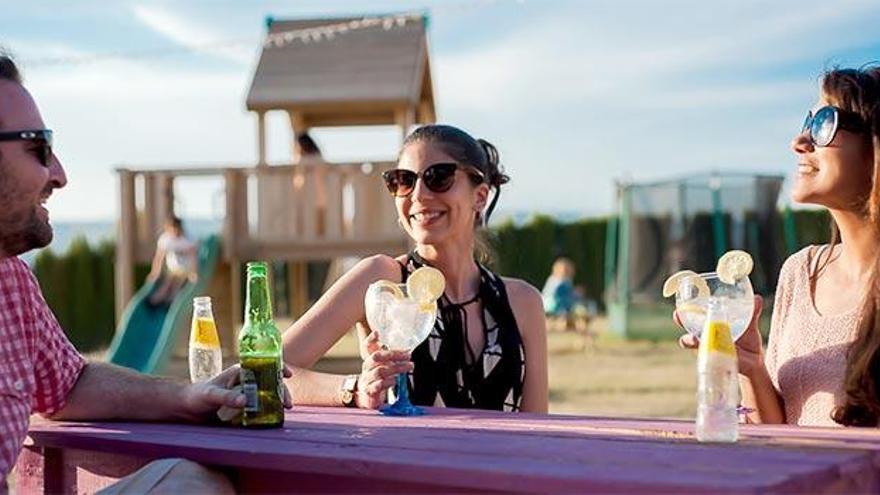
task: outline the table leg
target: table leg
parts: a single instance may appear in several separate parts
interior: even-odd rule
[[[152,459],[74,449],[61,449],[30,447],[25,447],[20,454],[15,470],[15,484],[17,493],[39,494],[43,493],[62,494],[93,493],[136,471],[151,461]]]

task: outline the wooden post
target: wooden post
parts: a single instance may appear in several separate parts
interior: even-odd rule
[[[243,320],[243,306],[241,298],[241,267],[240,250],[241,242],[249,240],[246,176],[237,170],[227,170],[225,174],[226,190],[226,208],[224,224],[224,256],[230,264],[230,279],[229,283],[231,320],[235,328],[239,327]],[[230,348],[237,350],[234,345]]]
[[[368,177],[359,170],[353,173],[350,178],[354,194],[354,215],[352,221],[352,228],[349,234],[351,238],[362,238],[369,234],[367,223],[371,215],[375,213],[372,209],[377,206],[370,203],[369,199],[366,193],[368,185]]]
[[[163,222],[175,214],[174,207],[174,190],[173,186],[174,182],[174,176],[170,174],[166,173],[158,176],[158,192],[160,196],[159,201],[161,220]]]
[[[288,281],[288,286],[290,290],[290,295],[291,305],[290,316],[295,320],[302,316],[308,308],[308,278],[307,263],[302,261],[289,262]]]
[[[134,276],[133,269],[135,261],[136,228],[135,181],[135,174],[130,171],[122,169],[119,172],[120,196],[120,220],[117,228],[118,230],[116,251],[115,284],[116,299],[115,304],[117,324],[125,308],[134,293]]]
[[[151,228],[143,239],[149,243],[151,247],[154,246],[159,237],[161,228],[169,218],[175,214],[174,207],[174,192],[173,188],[174,176],[168,173],[162,173],[158,174],[149,174],[147,182],[153,182],[153,214],[159,228]]]
[[[394,199],[387,194],[381,179],[381,174],[386,170],[393,167],[386,164],[376,165],[369,179],[375,192],[376,209],[378,213],[376,215],[376,223],[371,227],[375,229],[377,235],[384,237],[392,237],[396,234],[402,234],[401,227],[398,222],[398,214],[396,208]]]
[[[433,124],[436,120],[436,116],[435,116],[432,104],[428,101],[424,100],[419,104],[419,114],[420,118],[418,124]]]
[[[342,240],[343,234],[343,203],[342,190],[344,183],[343,176],[343,172],[337,168],[332,168],[326,175],[327,205],[325,215],[325,222],[324,235],[326,239],[338,242]]]
[[[306,241],[311,241],[316,239],[319,235],[319,225],[321,225],[319,218],[322,214],[317,199],[317,192],[316,188],[321,186],[318,183],[318,176],[316,168],[324,165],[300,165],[300,169],[304,179],[303,186],[298,193],[302,195],[302,210],[303,220],[301,238]]]
[[[257,111],[257,149],[258,153],[257,164],[259,166],[267,165],[266,152],[266,130],[265,111]]]
[[[407,136],[409,129],[415,124],[416,118],[415,106],[409,105],[404,108],[400,108],[395,111],[395,122],[401,129],[401,145]]]
[[[161,229],[164,219],[158,216],[158,211],[156,206],[156,202],[158,198],[156,176],[151,173],[145,173],[140,176],[143,178],[143,194],[144,202],[142,212],[143,216],[139,231],[139,239],[153,239],[157,232]]]
[[[228,260],[240,257],[240,249],[241,243],[249,238],[247,185],[246,181],[247,177],[238,170],[226,170],[224,174],[225,183],[226,207],[224,223],[224,256]]]

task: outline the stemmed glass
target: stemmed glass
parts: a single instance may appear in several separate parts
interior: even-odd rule
[[[371,330],[377,333],[379,341],[385,349],[410,352],[428,337],[437,317],[437,309],[436,302],[420,303],[408,296],[406,285],[383,280],[374,283],[369,286],[365,295],[365,308],[367,321]],[[395,393],[396,399],[394,403],[383,407],[380,411],[385,415],[400,416],[409,416],[422,415],[424,411],[410,402],[408,392],[408,373],[399,373],[396,378]]]

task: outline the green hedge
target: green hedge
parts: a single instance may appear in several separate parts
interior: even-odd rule
[[[113,241],[105,241],[92,248],[84,237],[74,239],[64,256],[57,256],[50,250],[44,250],[36,257],[33,268],[42,288],[44,297],[74,345],[82,352],[90,352],[107,346],[112,338],[114,330],[114,277],[113,264],[115,257],[115,249]]]
[[[66,253],[60,256],[47,249],[40,252],[35,259],[32,268],[40,284],[44,297],[74,346],[82,352],[98,351],[108,346],[115,332],[115,283],[114,278],[115,244],[112,240],[105,240],[92,247],[83,236],[72,241]],[[138,287],[143,282],[149,269],[148,265],[138,265],[135,270],[135,279]]]
[[[536,215],[526,225],[518,226],[509,221],[494,229],[490,237],[495,260],[494,267],[500,274],[523,279],[541,290],[555,259],[561,256],[569,257],[576,265],[575,284],[583,286],[586,297],[601,302],[604,290],[605,241],[607,226],[607,219],[585,219],[569,223],[560,223],[548,216]]]
[[[791,221],[796,233],[796,242],[793,251],[796,251],[808,245],[815,244],[823,244],[828,242],[830,237],[830,215],[827,210],[797,210],[791,212]]]
[[[114,259],[114,243],[107,240],[93,247],[83,238],[77,238],[70,246],[67,252],[60,256],[47,249],[36,257],[33,268],[42,288],[45,298],[73,343],[81,352],[91,352],[107,347],[114,333]],[[576,267],[575,284],[583,287],[587,298],[603,303],[604,288],[605,239],[607,231],[607,218],[584,219],[568,223],[559,222],[548,216],[536,215],[523,225],[515,225],[511,220],[491,230],[488,242],[493,253],[490,263],[502,275],[524,279],[540,290],[549,273],[553,262],[559,255],[572,259]],[[791,212],[789,224],[795,227],[795,250],[809,244],[819,244],[827,241],[830,232],[827,212],[823,210],[800,210]],[[135,270],[136,287],[141,285],[149,269],[148,265],[138,265]]]

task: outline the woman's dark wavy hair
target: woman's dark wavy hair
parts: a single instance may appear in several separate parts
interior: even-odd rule
[[[849,347],[844,381],[845,401],[832,412],[832,418],[838,423],[849,426],[865,426],[876,427],[880,421],[880,256],[876,256],[872,274],[860,314],[856,339]],[[867,125],[866,137],[873,151],[872,185],[867,197],[853,198],[867,217],[880,245],[880,66],[868,66],[858,69],[831,69],[822,76],[821,91],[824,98],[832,105],[858,114]],[[832,221],[832,245],[839,243],[840,239],[837,227]],[[811,276],[815,278],[831,259],[827,256]]]
[[[456,127],[445,125],[432,124],[420,127],[413,131],[404,141],[402,149],[406,149],[408,145],[419,142],[428,142],[439,147],[459,164],[472,166],[482,172],[489,187],[494,190],[491,201],[484,215],[478,213],[476,227],[487,225],[489,218],[494,210],[500,195],[500,187],[510,181],[500,163],[500,158],[497,148],[486,140],[476,139],[466,132]]]

